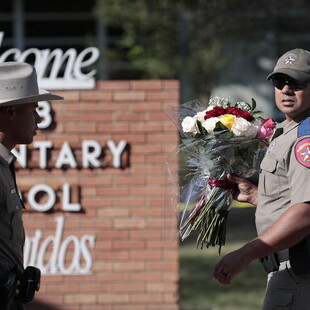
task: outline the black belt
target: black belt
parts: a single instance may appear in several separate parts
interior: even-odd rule
[[[289,252],[288,250],[284,250],[279,252],[270,254],[270,255],[260,258],[260,262],[261,262],[266,272],[268,273],[272,272],[277,271],[279,270],[279,266],[281,262],[288,261],[289,259]]]
[[[276,254],[279,260],[279,262],[281,262],[288,261],[289,259],[289,252],[287,248],[286,250],[285,250],[275,253],[275,256]]]

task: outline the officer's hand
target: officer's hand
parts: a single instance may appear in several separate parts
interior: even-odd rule
[[[247,268],[251,261],[252,260],[247,257],[248,256],[243,254],[243,250],[239,249],[224,256],[216,266],[214,270],[213,277],[216,280],[223,285],[230,285],[234,277],[241,272]]]
[[[232,174],[228,174],[227,177],[228,180],[236,184],[237,186],[235,190],[234,189],[233,197],[234,199],[240,202],[246,202],[255,205],[257,204],[257,186],[256,186],[247,180],[239,177],[233,176]]]

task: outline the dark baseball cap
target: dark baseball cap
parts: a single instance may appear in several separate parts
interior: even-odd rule
[[[269,80],[277,74],[285,74],[296,80],[303,82],[310,81],[310,52],[306,50],[302,49],[294,49],[287,52],[281,56],[277,62],[273,72],[267,76],[267,80]]]

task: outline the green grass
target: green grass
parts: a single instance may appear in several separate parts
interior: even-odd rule
[[[222,286],[217,282],[213,280],[212,276],[214,267],[220,258],[218,255],[218,248],[200,249],[196,249],[194,237],[180,244],[180,286],[179,290],[180,298],[180,310],[260,310],[264,294],[266,279],[266,275],[261,264],[257,261],[252,262],[248,269],[237,276],[229,287]],[[226,246],[222,247],[221,257],[229,252],[238,248],[255,235],[252,224],[253,216],[252,210],[248,211],[242,211],[238,210],[230,213],[230,223],[228,226],[228,234]]]

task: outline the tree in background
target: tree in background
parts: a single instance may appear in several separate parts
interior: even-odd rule
[[[258,41],[269,40],[272,47],[272,55],[265,55],[275,58],[288,49],[298,46],[309,49],[310,44],[307,31],[310,25],[308,0],[282,1],[272,0],[250,1],[240,0],[98,0],[95,10],[96,17],[110,28],[119,31],[121,38],[111,45],[104,55],[109,64],[109,78],[147,79],[160,78],[173,78],[181,80],[184,100],[195,97],[208,98],[212,89],[216,83],[220,72],[230,62],[229,53],[224,53],[228,46],[233,47],[232,42],[243,41]]]

